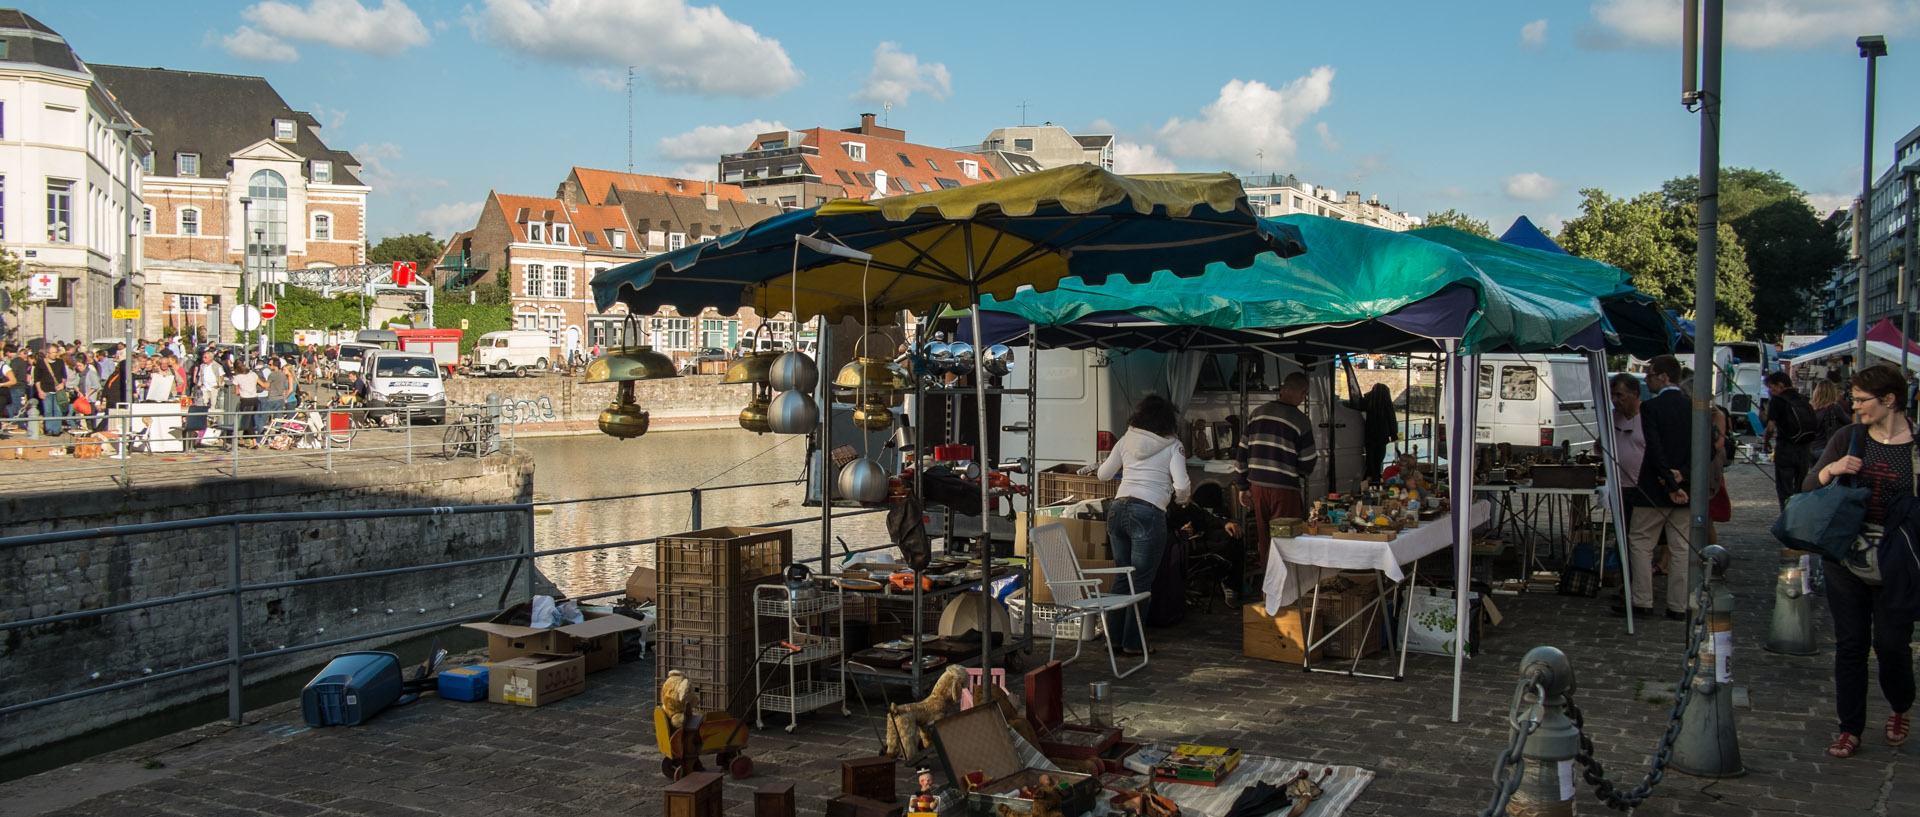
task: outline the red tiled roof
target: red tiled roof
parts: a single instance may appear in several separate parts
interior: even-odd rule
[[[868,198],[873,194],[872,172],[883,169],[887,176],[887,196],[904,195],[899,182],[908,182],[912,192],[941,189],[940,178],[965,186],[995,180],[996,174],[982,156],[869,135],[824,128],[802,131],[805,143],[818,147],[818,156],[805,156],[810,172],[820,176],[823,183],[845,185],[849,197]],[[866,161],[855,161],[842,146],[846,141],[864,144]],[[979,164],[978,178],[969,178],[960,171],[963,160]],[[931,167],[927,159],[935,160]]]
[[[590,201],[604,202],[604,197],[609,188],[675,195],[702,195],[710,184],[713,192],[722,200],[743,201],[749,200],[738,185],[689,179],[682,179],[580,167],[576,166],[571,173],[579,181],[582,193]]]
[[[583,205],[574,208],[571,217],[576,230],[583,237],[590,234],[596,236],[595,243],[583,245],[590,251],[632,252],[637,249],[632,242],[631,230],[622,207],[615,205]],[[629,233],[628,243],[623,250],[614,249],[607,234],[610,229]]]
[[[545,223],[573,225],[572,218],[565,204],[559,198],[524,196],[494,193],[495,197],[500,203],[514,242],[523,243],[528,241],[524,224],[529,223]],[[568,241],[565,246],[582,247],[577,228],[568,229]],[[521,209],[527,210],[527,216],[523,221],[518,214]]]

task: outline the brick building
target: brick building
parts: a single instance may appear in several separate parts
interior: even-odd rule
[[[833,198],[870,198],[966,186],[996,179],[998,174],[979,154],[907,143],[905,131],[875,124],[875,114],[862,114],[860,127],[839,130],[820,128],[801,131],[777,131],[757,135],[749,151],[720,156],[719,170],[722,183],[738,184],[752,202],[790,209],[818,206]]]
[[[292,109],[264,78],[149,68],[93,66],[102,83],[153,133],[154,148],[142,184],[145,206],[141,218],[147,283],[144,292],[145,335],[156,338],[171,330],[232,338],[225,312],[235,303],[258,301],[241,290],[243,280],[252,287],[284,281],[284,270],[365,263],[367,186],[359,179],[360,163],[349,153],[329,148],[319,136],[320,124],[309,113]]]

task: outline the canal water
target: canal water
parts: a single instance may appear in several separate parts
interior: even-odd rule
[[[803,506],[805,436],[757,435],[740,429],[659,432],[623,442],[600,434],[522,439],[517,445],[535,456],[535,501],[587,499],[664,491],[681,492],[663,497],[611,500],[552,506],[535,516],[536,541],[540,550],[660,537],[703,528],[762,525],[787,520],[794,533],[795,558],[816,560],[820,553],[819,508]],[[622,589],[636,566],[654,566],[654,546],[647,544],[538,558],[541,573],[571,597]],[[836,511],[832,532],[853,548],[884,542],[884,514],[843,517]],[[696,525],[687,489],[701,488],[701,515]],[[782,484],[748,488],[725,487],[768,482]]]

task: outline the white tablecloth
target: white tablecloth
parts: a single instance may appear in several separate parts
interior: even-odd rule
[[[1338,539],[1328,535],[1273,538],[1263,587],[1268,615],[1277,615],[1280,609],[1297,601],[1303,592],[1343,570],[1379,570],[1396,583],[1406,577],[1400,567],[1452,544],[1454,533],[1450,515],[1444,515],[1385,542]],[[1488,521],[1491,504],[1482,499],[1472,505],[1472,523],[1478,525]]]

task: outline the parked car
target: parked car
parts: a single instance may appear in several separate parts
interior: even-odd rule
[[[364,359],[370,352],[378,351],[379,347],[362,343],[343,343],[339,348],[338,356],[334,364],[335,372],[333,378],[336,385],[346,384],[351,381],[351,374],[364,371]]]
[[[385,350],[370,351],[364,358],[369,388],[368,404],[376,418],[389,412],[382,409],[400,412],[406,420],[426,420],[437,424],[445,421],[447,402],[440,365],[431,354]]]
[[[477,340],[468,372],[477,375],[526,375],[535,370],[548,370],[552,351],[551,339],[546,332],[533,330],[505,330],[485,333]]]

